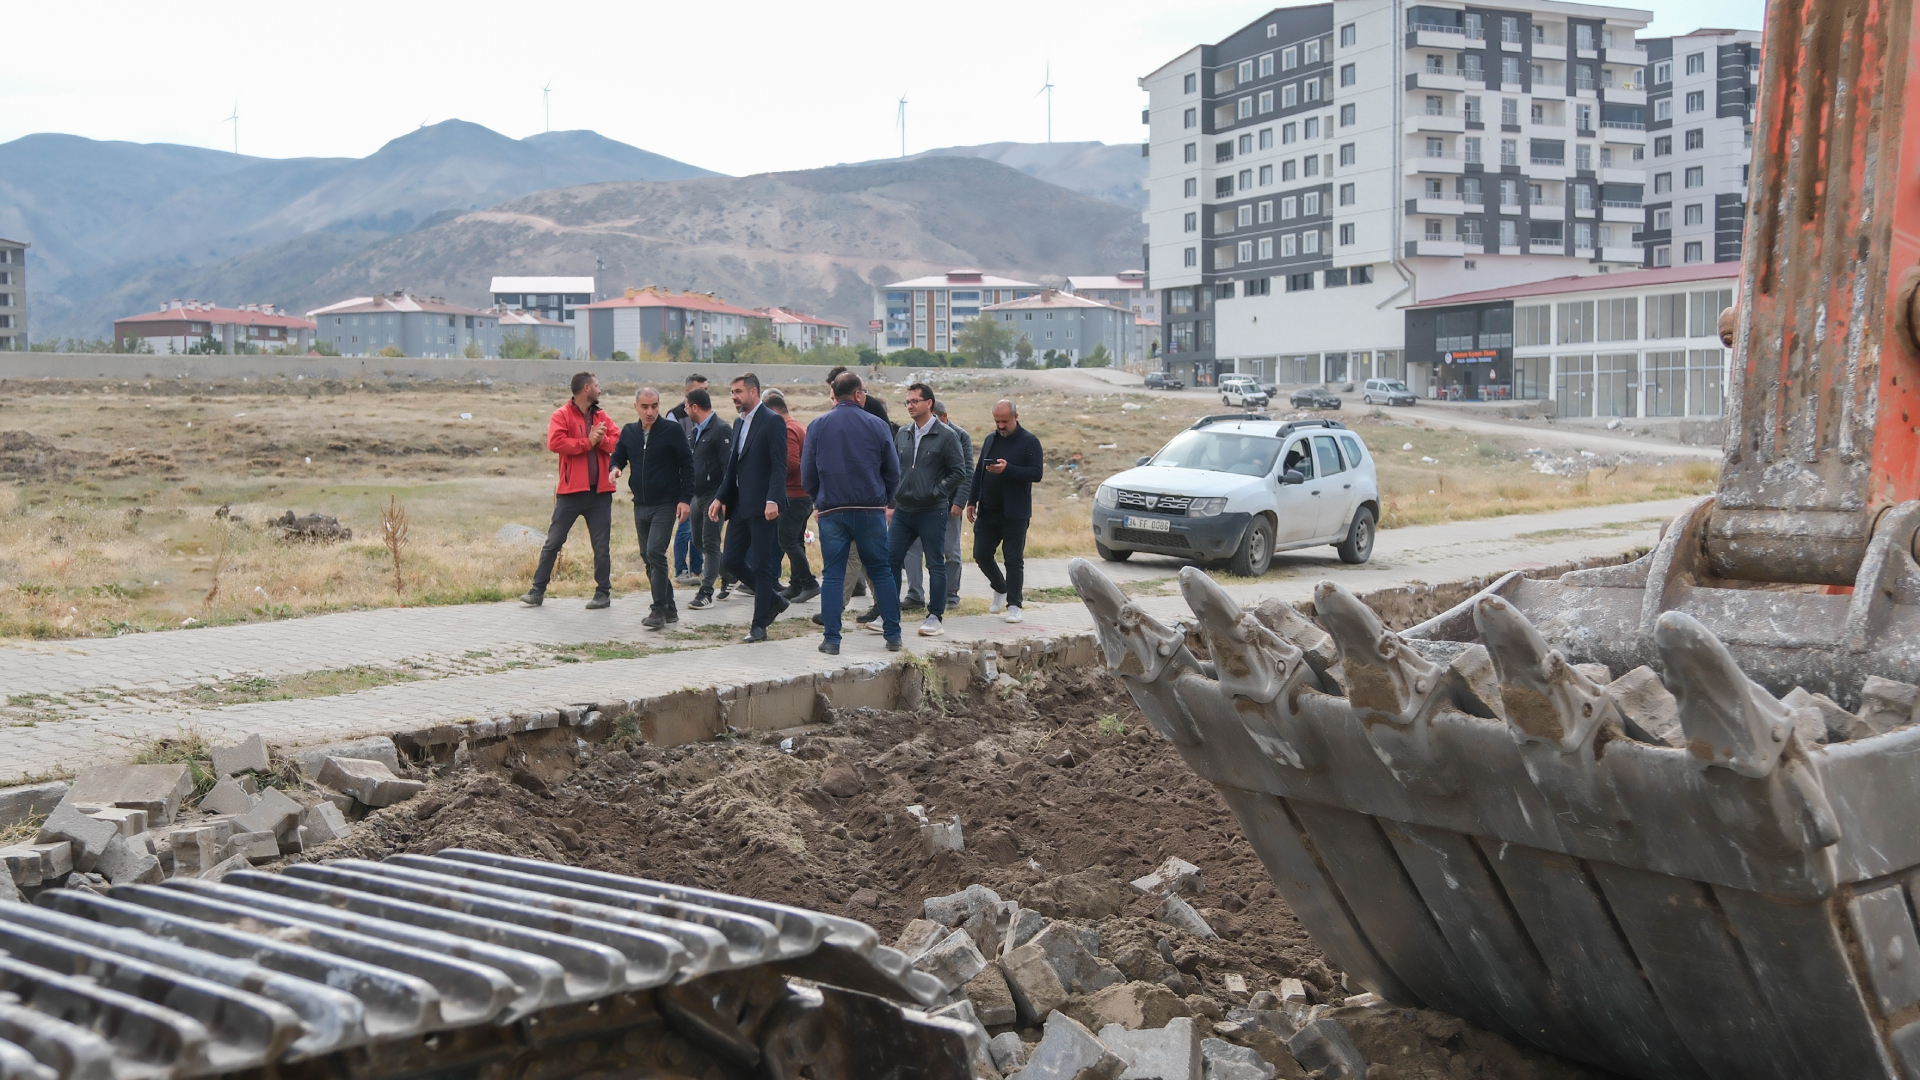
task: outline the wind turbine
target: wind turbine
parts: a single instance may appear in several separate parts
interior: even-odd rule
[[[233,126],[234,154],[238,155],[238,138],[237,134],[239,118],[237,108],[237,97],[233,107],[232,115],[221,122],[231,122]]]
[[[908,99],[904,91],[898,102],[897,118],[896,122],[900,133],[901,145],[900,157],[904,158],[906,154],[906,123]]]
[[[1047,142],[1051,145],[1051,114],[1052,92],[1055,85],[1051,83],[1050,70],[1050,59],[1047,63],[1044,84],[1036,94],[1036,98],[1043,94],[1047,96]]]
[[[546,130],[549,134],[551,130],[550,115],[550,95],[551,79],[547,84],[543,86],[542,90],[543,94],[543,108],[545,116],[545,122]]]

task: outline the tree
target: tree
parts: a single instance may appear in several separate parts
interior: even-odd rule
[[[338,348],[331,341],[317,338],[311,347],[311,352],[320,356],[329,357],[336,357],[340,355]]]
[[[1043,355],[1043,368],[1064,368],[1072,366],[1071,358],[1065,354],[1050,348]]]
[[[623,350],[614,350],[609,358],[610,361],[619,362],[629,362],[633,358]]]
[[[521,331],[513,330],[502,334],[499,350],[499,356],[504,359],[531,359],[539,357],[541,350],[535,332],[531,330]]]
[[[1023,334],[1015,348],[1015,356],[1014,367],[1025,369],[1035,369],[1034,352],[1030,339]]]
[[[1082,358],[1078,366],[1085,368],[1103,368],[1112,366],[1112,355],[1103,343],[1097,344],[1092,351]]]
[[[378,351],[375,355],[388,358],[405,358],[407,354],[398,345],[387,345]]]
[[[1006,355],[1014,351],[1016,344],[1014,333],[1009,324],[990,314],[969,320],[955,338],[955,351],[969,358],[976,367],[1004,367]]]
[[[476,341],[470,341],[463,347],[462,354],[464,358],[471,359],[482,359],[485,355],[483,347]]]
[[[187,348],[187,355],[217,355],[224,354],[225,350],[219,341],[208,334]]]

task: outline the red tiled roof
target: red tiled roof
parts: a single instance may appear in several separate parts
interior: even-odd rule
[[[547,318],[536,313],[520,310],[503,310],[490,308],[487,314],[496,315],[502,325],[536,325],[568,328],[568,323]]]
[[[774,324],[805,324],[847,329],[846,325],[782,307],[757,308],[758,313],[770,318]]]
[[[637,307],[673,308],[759,318],[767,318],[762,312],[731,306],[708,295],[689,293],[673,294],[665,290],[653,288],[627,290],[626,295],[576,307],[575,311]]]
[[[1606,274],[1572,276],[1433,298],[1400,307],[1405,308],[1425,308],[1568,293],[1636,289],[1699,281],[1721,279],[1737,283],[1741,269],[1741,263],[1724,262],[1646,269]]]
[[[114,320],[116,327],[132,324],[177,322],[181,321],[206,322],[211,324],[316,329],[316,324],[312,320],[289,315],[249,310],[223,308],[215,306],[180,306]]]

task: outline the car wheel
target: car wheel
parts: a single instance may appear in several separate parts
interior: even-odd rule
[[[1264,574],[1269,567],[1273,552],[1273,525],[1264,517],[1256,517],[1248,529],[1239,550],[1229,559],[1229,571],[1235,575],[1245,577],[1258,577]]]
[[[1348,564],[1362,564],[1369,560],[1375,537],[1375,519],[1371,510],[1364,506],[1356,511],[1345,540],[1335,546],[1340,560]]]
[[[1099,542],[1095,541],[1096,550],[1101,559],[1112,562],[1126,562],[1134,552],[1129,550],[1112,550]]]

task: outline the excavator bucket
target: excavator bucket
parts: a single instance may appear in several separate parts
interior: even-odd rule
[[[1083,560],[1071,567],[1109,666],[1193,769],[1216,785],[1302,924],[1352,979],[1391,1002],[1429,1006],[1582,1061],[1637,1078],[1920,1078],[1920,827],[1920,562],[1920,135],[1920,66],[1912,0],[1774,0],[1769,10],[1740,303],[1722,322],[1735,349],[1723,470],[1717,491],[1671,521],[1654,551],[1634,563],[1535,581],[1515,572],[1429,622],[1396,633],[1336,582],[1318,586],[1310,619],[1279,603],[1248,610],[1197,568],[1180,576],[1192,624],[1163,624]]]

